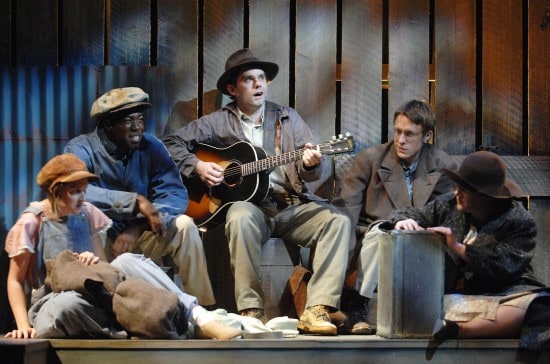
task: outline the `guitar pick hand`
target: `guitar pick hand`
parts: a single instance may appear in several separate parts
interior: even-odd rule
[[[213,162],[207,162],[199,161],[196,166],[196,171],[199,176],[203,182],[207,185],[212,187],[218,185],[223,182],[223,168],[217,164]]]

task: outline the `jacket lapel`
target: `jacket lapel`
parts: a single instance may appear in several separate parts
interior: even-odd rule
[[[439,180],[442,172],[437,171],[430,158],[430,154],[426,148],[424,147],[419,158],[420,158],[417,168],[416,175],[413,184],[414,191],[413,196],[414,206],[419,207],[423,206],[427,203]],[[422,177],[426,175],[426,179]]]
[[[432,171],[427,173],[426,179],[415,179],[414,184],[414,191],[413,195],[414,205],[420,207],[425,205],[428,201],[442,173],[436,171]]]

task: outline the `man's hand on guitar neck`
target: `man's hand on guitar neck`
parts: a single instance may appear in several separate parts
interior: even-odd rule
[[[223,168],[217,164],[213,162],[209,162],[199,161],[196,166],[196,172],[202,181],[207,185],[213,187],[218,185],[223,182],[224,178],[223,172]]]
[[[317,149],[313,149],[313,145],[311,143],[307,143],[304,148],[304,152],[302,158],[303,163],[306,168],[311,169],[312,169],[320,163],[322,158],[322,153]]]

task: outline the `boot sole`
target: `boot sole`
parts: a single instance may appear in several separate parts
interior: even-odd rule
[[[371,327],[366,323],[360,323],[362,324],[357,324],[353,325],[351,329],[349,330],[348,334],[355,335],[371,335],[375,334],[375,329]]]
[[[321,327],[313,326],[309,324],[301,322],[299,322],[298,325],[298,331],[302,334],[314,334],[330,336],[336,336],[337,334],[337,330],[334,326],[334,328],[330,327]]]
[[[360,328],[358,329],[353,329],[349,330],[349,334],[354,335],[374,335],[376,331],[371,328]]]

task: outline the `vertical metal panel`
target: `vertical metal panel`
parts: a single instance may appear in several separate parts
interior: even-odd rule
[[[146,131],[156,135],[161,135],[168,116],[168,109],[166,93],[164,89],[165,70],[152,67],[50,67],[30,68],[0,68],[0,122],[2,127],[0,137],[0,161],[3,166],[3,172],[0,178],[0,238],[2,243],[8,230],[29,202],[43,197],[35,181],[35,177],[43,164],[57,154],[61,153],[68,140],[80,134],[92,131],[95,127],[95,121],[89,117],[89,110],[94,100],[100,95],[114,87],[135,86],[141,87],[149,93],[153,107],[147,115]]]

